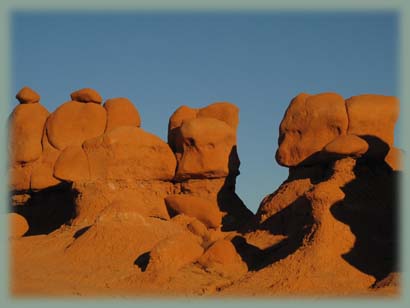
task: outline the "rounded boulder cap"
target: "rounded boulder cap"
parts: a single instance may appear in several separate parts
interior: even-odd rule
[[[22,104],[25,104],[38,103],[40,99],[40,95],[29,87],[26,86],[22,88],[16,95],[17,100]]]
[[[87,103],[90,102],[100,104],[102,103],[102,98],[100,94],[95,90],[90,88],[84,88],[74,92],[70,95],[72,100],[74,101]]]

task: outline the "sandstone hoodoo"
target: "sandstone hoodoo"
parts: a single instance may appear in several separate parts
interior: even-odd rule
[[[187,295],[254,296],[319,295],[396,295],[399,291],[397,217],[397,184],[401,168],[401,150],[394,146],[394,128],[399,112],[399,101],[393,97],[365,94],[346,99],[335,93],[299,94],[291,102],[280,124],[276,161],[289,169],[289,176],[277,190],[263,198],[255,216],[245,205],[235,191],[240,164],[237,148],[237,130],[239,123],[239,108],[229,102],[217,102],[201,108],[179,107],[169,118],[167,142],[141,128],[141,118],[135,105],[127,98],[102,99],[97,91],[87,88],[72,92],[70,101],[63,104],[50,114],[40,103],[40,95],[26,86],[15,96],[20,102],[10,116],[9,164],[11,203],[9,216],[11,260],[11,290],[14,295],[66,295],[79,294],[84,296]]]

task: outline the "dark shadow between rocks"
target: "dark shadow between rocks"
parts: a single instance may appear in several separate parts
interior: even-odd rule
[[[222,224],[222,231],[231,231],[235,230],[240,231],[246,229],[246,225],[252,221],[254,215],[246,206],[235,192],[236,178],[239,174],[240,161],[237,152],[237,147],[233,146],[230,152],[228,163],[229,175],[225,179],[224,183],[217,195],[217,200],[220,210],[228,213],[223,217]]]
[[[342,256],[347,262],[365,273],[373,276],[379,281],[385,277],[390,273],[398,270],[398,188],[397,190],[399,174],[391,170],[386,172],[388,166],[372,166],[365,162],[361,162],[355,169],[356,179],[346,185],[342,189],[345,194],[345,198],[343,202],[333,205],[331,211],[334,217],[349,226],[356,239],[354,246],[350,251]]]
[[[21,215],[28,221],[29,229],[25,235],[26,236],[45,234],[49,234],[63,225],[69,223],[75,215],[75,199],[77,194],[73,189],[72,191],[71,183],[64,182],[57,185],[42,190],[29,192],[30,196],[24,204],[13,206],[11,207],[11,211]]]
[[[345,194],[344,201],[331,206],[331,212],[335,218],[349,226],[356,239],[354,246],[350,251],[342,256],[347,262],[365,273],[373,276],[379,281],[392,272],[398,271],[398,239],[399,221],[398,186],[401,172],[393,171],[380,157],[376,160],[372,157],[358,159],[354,171],[356,178],[341,188]],[[370,142],[369,152],[374,153],[388,152],[388,145],[376,137],[368,136],[366,141]]]

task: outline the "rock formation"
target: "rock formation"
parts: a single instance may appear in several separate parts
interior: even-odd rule
[[[235,184],[239,171],[236,131],[239,123],[239,109],[231,103],[219,102],[197,109],[181,106],[169,118],[168,143],[141,128],[141,119],[137,109],[128,98],[112,98],[104,101],[97,91],[87,88],[72,92],[70,101],[63,104],[50,114],[39,102],[41,96],[26,86],[16,96],[20,103],[10,116],[9,169],[12,207],[9,216],[12,257],[12,293],[19,294],[145,295],[149,294],[188,295],[313,295],[395,294],[397,290],[397,181],[400,170],[401,151],[394,146],[394,127],[399,111],[397,98],[378,95],[361,95],[346,99],[335,93],[300,94],[292,100],[280,125],[276,161],[289,169],[289,176],[277,190],[263,199],[255,216],[249,211],[235,192]]]
[[[274,234],[286,237],[270,248],[260,252],[271,264],[243,282],[231,288],[231,292],[258,287],[270,293],[285,294],[316,294],[324,292],[328,294],[359,293],[397,270],[397,189],[398,155],[390,161],[389,154],[393,151],[394,125],[398,116],[398,102],[395,98],[375,95],[362,95],[347,99],[345,104],[336,93],[315,95],[299,94],[291,103],[280,126],[279,148],[276,156],[277,162],[290,167],[288,179],[272,194],[264,198],[257,212],[255,229],[265,229]],[[273,291],[269,291],[269,286],[275,286]]]
[[[177,164],[175,179],[179,185],[181,193],[205,199],[214,203],[223,213],[223,229],[228,230],[237,229],[239,225],[251,219],[252,214],[235,193],[235,183],[239,170],[240,161],[237,152],[236,131],[239,121],[239,109],[233,104],[226,102],[219,102],[200,109],[193,109],[186,106],[182,106],[176,110],[169,120],[168,133],[168,142],[175,153]]]

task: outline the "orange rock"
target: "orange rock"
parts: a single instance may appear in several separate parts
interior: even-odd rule
[[[104,105],[107,112],[107,123],[105,131],[108,132],[116,128],[122,126],[141,127],[141,121],[139,113],[131,101],[126,98],[113,98],[107,100]]]
[[[90,179],[89,168],[88,160],[86,155],[81,146],[75,145],[66,147],[61,153],[55,163],[53,173],[56,178],[67,181],[71,182],[80,181],[85,181]]]
[[[74,225],[91,225],[104,209],[110,208],[112,204],[121,201],[128,212],[127,207],[143,215],[159,218],[163,220],[169,220],[169,215],[165,203],[164,198],[168,195],[173,193],[173,183],[164,181],[136,181],[131,179],[127,180],[98,180],[78,182],[73,182],[73,188],[77,193],[75,201],[76,209],[76,215],[73,221]]]
[[[260,223],[263,223],[269,219],[269,218],[283,210],[287,207],[297,202],[303,204],[302,198],[307,191],[313,187],[310,179],[300,179],[296,180],[283,183],[274,193],[270,194],[263,199],[260,205],[256,215]]]
[[[202,179],[189,179],[179,183],[181,191],[185,194],[204,199],[218,205],[219,209],[223,214],[223,228],[226,230],[231,230],[236,229],[240,226],[250,221],[254,215],[245,205],[243,202],[235,192],[235,177],[230,177],[228,178]]]
[[[59,150],[61,150],[70,145],[81,145],[85,140],[99,136],[104,133],[106,122],[106,111],[102,106],[95,104],[85,104],[73,101],[65,103],[56,109],[49,117],[46,123],[47,136],[50,144]]]
[[[29,162],[37,160],[40,156],[42,151],[42,146],[41,142],[44,126],[49,112],[40,104],[23,104],[17,106],[13,111],[9,119],[10,129],[10,151],[11,161],[18,162]]]
[[[198,259],[198,263],[210,270],[218,272],[226,276],[240,276],[247,272],[247,267],[246,265],[236,251],[235,247],[233,245],[230,241],[224,239],[220,239],[210,246],[202,256]]]
[[[202,222],[197,219],[193,219],[187,226],[187,229],[197,236],[199,236],[204,239],[205,238],[208,236],[208,231],[206,227]]]
[[[186,231],[167,238],[158,243],[150,252],[150,259],[145,274],[157,282],[164,281],[179,271],[183,267],[197,260],[203,254],[203,249],[200,244],[200,238],[187,231]]]
[[[8,216],[9,220],[10,232],[10,237],[20,237],[24,235],[29,229],[29,225],[24,217],[18,214],[14,213],[9,213]]]
[[[93,89],[89,88],[84,88],[74,92],[70,95],[72,100],[74,101],[87,103],[90,102],[98,104],[101,104],[102,100],[102,98],[98,92]]]
[[[387,154],[388,148],[392,146],[394,142],[394,127],[399,115],[399,102],[397,98],[392,96],[374,95],[367,94],[369,95],[362,95],[354,96],[346,100],[346,106],[349,119],[349,124],[348,133],[360,136],[370,144],[369,152],[375,152],[375,155],[382,155],[383,157]]]
[[[119,127],[99,137],[87,140],[83,145],[83,149],[88,159],[91,179],[114,179],[118,180],[122,179],[145,180],[171,180],[174,175],[176,165],[176,161],[171,149],[166,143],[156,136],[136,127]]]
[[[208,227],[215,228],[219,227],[221,225],[222,215],[216,203],[213,203],[205,199],[187,195],[172,195],[165,198],[166,205],[173,211],[179,214],[184,214],[196,218],[203,223]]]
[[[49,150],[43,152],[40,159],[33,163],[33,167],[31,177],[31,190],[38,190],[43,189],[54,186],[60,183],[60,180],[54,177],[53,173],[54,165],[60,153],[58,150],[53,151]]]
[[[403,151],[395,147],[392,147],[387,154],[387,155],[385,158],[385,162],[390,166],[393,171],[402,171],[403,169],[403,164],[402,166],[403,160],[403,155],[404,157]]]
[[[119,221],[131,219],[138,216],[149,217],[154,217],[169,220],[169,216],[163,203],[161,208],[158,205],[141,202],[141,200],[129,198],[127,199],[122,196],[118,196],[113,202],[106,207],[104,209],[97,217],[97,221],[108,220],[112,221],[117,220]]]
[[[32,165],[30,164],[15,164],[10,167],[9,172],[10,173],[9,178],[9,182],[10,190],[20,191],[21,190],[29,190],[30,188],[30,180],[32,169]]]
[[[214,118],[223,121],[231,127],[236,131],[239,123],[239,108],[235,105],[228,102],[216,102],[198,110],[197,117],[200,118],[204,117],[209,118]]]
[[[54,186],[60,183],[60,180],[54,177],[54,165],[61,152],[49,144],[47,136],[45,132],[43,132],[42,143],[43,151],[40,158],[33,163],[33,168],[31,176],[31,189],[38,190]]]
[[[286,111],[285,115],[280,125],[279,136],[279,147],[276,154],[276,159],[279,164],[285,166],[294,166],[302,164],[308,164],[314,162],[314,155],[321,151],[324,146],[340,135],[345,134],[348,126],[348,119],[344,100],[340,95],[333,93],[324,93],[316,95],[311,95],[303,93],[295,97]]]
[[[173,224],[168,221],[143,216],[133,211],[124,211],[124,208],[111,207],[102,213],[90,227],[81,229],[77,234],[72,243],[65,248],[64,258],[80,267],[84,265],[95,274],[99,271],[106,270],[107,274],[115,269],[120,269],[135,273],[136,267],[133,265],[139,256],[148,252],[159,242],[168,237],[183,231],[180,227]]]
[[[341,155],[348,156],[359,157],[366,153],[369,147],[366,141],[359,137],[355,135],[343,135],[338,137],[332,141],[324,147],[324,153],[332,155]]]
[[[239,166],[239,159],[236,152],[236,135],[234,130],[224,122],[210,118],[199,118],[185,121],[180,129],[180,134],[176,139],[176,147],[178,163],[176,174],[176,179],[199,178],[210,178],[225,177],[231,174],[237,174]]]
[[[25,86],[17,93],[16,97],[19,101],[21,104],[25,104],[38,103],[40,99],[40,95],[29,87]]]
[[[183,121],[184,121],[197,118],[198,110],[194,109],[184,105],[182,105],[172,114],[169,120],[168,131],[172,131],[172,130],[181,126]]]

